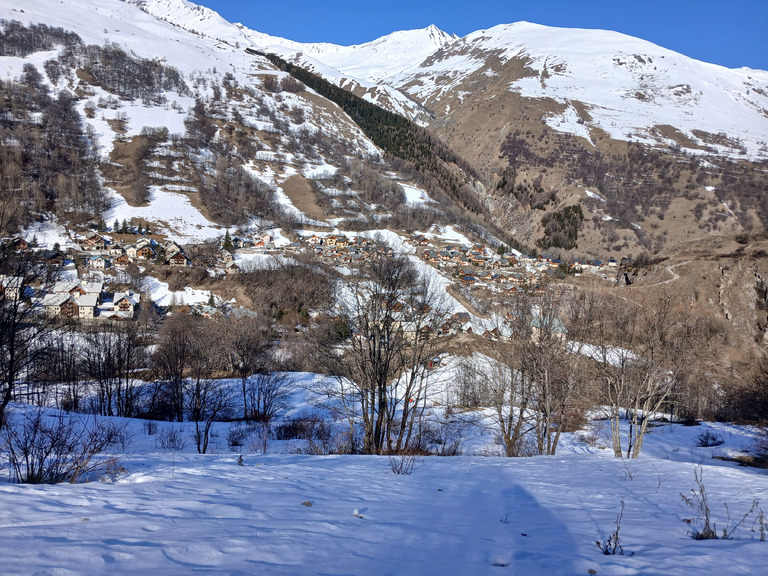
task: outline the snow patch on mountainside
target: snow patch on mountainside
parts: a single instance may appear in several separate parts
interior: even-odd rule
[[[206,219],[200,211],[192,205],[189,197],[184,194],[167,191],[154,185],[151,189],[151,197],[146,206],[133,207],[129,205],[123,197],[116,193],[112,193],[113,206],[104,216],[105,221],[110,223],[116,219],[121,222],[124,220],[149,221],[156,232],[161,232],[174,241],[183,244],[222,237],[222,227]]]
[[[437,52],[414,73],[400,78],[401,86],[409,84],[408,92],[418,99],[434,99],[455,92],[470,75],[486,66],[488,58],[493,57],[506,64],[513,59],[522,59],[530,74],[511,83],[508,88],[530,98],[552,98],[565,104],[575,99],[586,104],[592,124],[617,139],[641,141],[652,145],[661,140],[652,133],[657,126],[673,126],[699,145],[721,154],[739,157],[768,157],[768,72],[748,69],[731,69],[695,60],[636,38],[610,31],[555,28],[520,22],[473,33]],[[578,116],[569,108],[565,114],[546,120],[551,127],[583,137],[589,137],[583,123],[571,121]],[[714,142],[700,132],[726,135],[732,142]]]
[[[365,79],[375,83],[386,82],[389,78],[401,74],[403,70],[415,67],[435,51],[455,41],[456,37],[440,30],[433,25],[423,29],[396,32],[364,44],[349,46],[342,46],[331,44],[307,44],[300,47],[304,53],[325,63],[353,77]]]

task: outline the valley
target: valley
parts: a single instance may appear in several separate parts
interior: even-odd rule
[[[375,573],[483,573],[511,566],[521,573],[688,573],[694,564],[753,573],[762,558],[767,523],[757,503],[743,521],[718,515],[718,526],[736,530],[716,549],[691,537],[705,530],[700,513],[680,502],[703,482],[744,511],[768,489],[760,471],[736,463],[763,465],[768,392],[768,71],[718,67],[616,32],[508,23],[459,37],[435,28],[397,32],[363,45],[306,44],[265,35],[184,0],[27,0],[0,5],[0,469],[0,528],[11,536],[10,571],[102,573],[110,567],[235,573],[357,573],[372,565]],[[60,540],[46,532],[72,513],[77,521]],[[623,556],[606,539],[617,537],[626,505]],[[198,520],[209,522],[224,535],[214,539]],[[37,556],[25,537],[47,550]]]

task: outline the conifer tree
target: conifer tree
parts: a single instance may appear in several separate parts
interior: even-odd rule
[[[233,244],[228,230],[227,230],[224,238],[222,247],[230,253],[234,251],[234,246]]]

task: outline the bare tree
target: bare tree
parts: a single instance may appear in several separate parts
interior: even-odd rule
[[[508,343],[499,343],[487,350],[491,355],[484,358],[474,358],[465,365],[465,370],[476,383],[480,383],[488,395],[488,400],[493,409],[495,421],[506,456],[512,457],[532,454],[530,447],[526,443],[526,437],[533,429],[529,409],[533,396],[530,378],[515,368],[512,346]]]
[[[105,322],[91,327],[84,336],[84,345],[82,349],[83,364],[89,377],[97,386],[95,408],[97,413],[109,416],[132,417],[136,415],[141,394],[141,388],[134,379],[134,371],[144,366],[146,359],[145,350],[142,346],[135,324],[131,322]]]
[[[225,382],[214,378],[203,378],[199,375],[189,382],[186,397],[187,411],[195,425],[194,438],[198,452],[205,455],[209,447],[211,427],[214,421],[230,415],[232,407],[232,395],[231,390]]]
[[[173,316],[166,321],[160,333],[158,344],[155,352],[152,357],[153,368],[158,381],[155,385],[150,403],[150,411],[159,417],[169,417],[179,422],[184,421],[184,408],[185,378],[187,367],[194,350],[191,335],[200,328],[201,319],[185,316]]]
[[[288,407],[290,392],[289,381],[285,373],[265,371],[253,375],[246,379],[246,386],[249,410],[248,418],[265,423],[271,422],[274,418]]]
[[[602,385],[603,401],[609,408],[614,453],[617,458],[623,456],[620,430],[623,413],[629,421],[627,437],[626,458],[639,456],[650,418],[665,407],[674,397],[679,382],[690,367],[696,363],[712,342],[712,325],[698,317],[687,305],[668,293],[664,293],[652,301],[646,297],[640,304],[602,295],[590,333],[593,346],[592,354],[597,363],[598,374]]]
[[[8,405],[14,398],[18,379],[39,361],[48,351],[45,341],[54,325],[53,320],[42,315],[32,299],[33,292],[31,285],[43,290],[53,285],[56,274],[52,268],[40,265],[35,260],[33,252],[17,252],[4,245],[0,249],[0,429],[5,423],[5,412]]]
[[[335,379],[335,386],[325,390],[337,403],[353,431],[358,420],[363,424],[363,452],[403,451],[410,449],[414,426],[423,414],[429,394],[427,386],[431,359],[437,356],[445,345],[445,339],[437,335],[445,315],[445,306],[429,279],[419,274],[406,256],[393,256],[373,261],[360,277],[351,283],[349,297],[342,299],[341,319],[326,323],[316,334],[315,345],[316,356],[324,371]]]
[[[253,399],[251,389],[254,384],[250,382],[251,376],[258,372],[264,373],[269,360],[270,336],[267,325],[260,319],[254,318],[244,318],[240,320],[225,320],[222,324],[223,336],[230,370],[240,378],[243,407],[243,416],[246,420],[252,417],[257,411],[259,407],[251,405]]]
[[[585,404],[588,360],[580,354],[579,328],[586,309],[587,299],[568,291],[550,289],[539,295],[521,294],[509,302],[503,313],[506,326],[499,326],[499,336],[490,341],[484,348],[484,358],[474,358],[464,368],[483,391],[493,410],[497,427],[507,456],[521,456],[535,454],[555,455],[561,435],[573,413]],[[569,337],[578,337],[573,342]]]

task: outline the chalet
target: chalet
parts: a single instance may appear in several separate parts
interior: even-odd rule
[[[602,261],[596,260],[587,260],[585,267],[587,269],[593,271],[599,271],[603,269],[604,265]]]
[[[122,255],[124,253],[124,249],[121,244],[116,243],[112,245],[111,245],[108,251],[108,255],[114,257]]]
[[[426,249],[424,255],[426,260],[431,263],[439,263],[441,260],[439,254],[435,250],[431,249]]]
[[[119,292],[114,294],[112,303],[113,311],[128,315],[133,316],[138,305],[138,301],[136,296],[133,292],[129,291],[124,293]]]
[[[61,282],[58,282],[53,286],[52,291],[54,294],[61,295],[73,295],[78,296],[86,294],[85,290],[81,287],[79,281],[65,281]]]
[[[455,320],[459,322],[463,325],[469,323],[471,320],[471,315],[467,312],[458,312],[451,315],[451,320]]]
[[[58,250],[47,250],[42,253],[41,259],[47,264],[53,266],[63,266],[66,259],[66,255],[62,252]]]
[[[137,257],[138,248],[134,245],[129,245],[129,246],[125,248],[125,253],[131,260],[135,260]]]
[[[526,278],[523,274],[519,273],[514,273],[510,274],[509,279],[512,283],[518,286],[526,283]]]
[[[336,247],[339,248],[345,248],[349,246],[349,239],[345,236],[338,236],[336,240]]]
[[[98,296],[94,294],[86,294],[75,299],[78,312],[78,317],[82,319],[92,319],[96,317],[96,313],[98,302]]]
[[[140,237],[135,243],[135,246],[139,249],[144,248],[142,247],[152,246],[152,241],[148,238],[144,237]]]
[[[0,275],[0,298],[6,300],[15,302],[19,300],[23,293],[24,280],[23,277],[17,276]]]
[[[182,248],[175,242],[169,239],[163,246],[163,248],[166,254],[177,252],[181,252]]]
[[[474,252],[474,251],[469,254],[469,258],[471,263],[476,266],[484,266],[486,259],[484,254],[479,252]]]
[[[193,306],[191,310],[192,314],[204,317],[205,318],[209,318],[222,315],[221,311],[214,307],[206,304],[199,304],[194,306]]]
[[[225,263],[230,262],[233,260],[233,256],[228,250],[221,248],[218,253],[218,257]]]
[[[46,315],[52,318],[61,315],[61,308],[64,303],[71,299],[70,294],[46,294],[41,303]]]
[[[150,244],[146,244],[140,247],[137,246],[136,254],[136,258],[140,260],[149,260],[154,259],[156,255],[155,251]]]
[[[493,276],[492,272],[488,271],[482,271],[477,274],[478,279],[486,281],[491,281]]]
[[[113,265],[117,265],[124,266],[129,264],[133,261],[132,260],[126,253],[124,253],[112,259],[112,261]]]
[[[225,263],[224,267],[226,274],[236,274],[242,272],[240,267],[235,261],[231,260]]]
[[[96,270],[104,270],[110,267],[110,260],[102,256],[96,256],[89,259],[87,265],[89,269]]]
[[[168,262],[172,266],[178,266],[183,267],[192,265],[191,261],[181,252],[176,252],[167,258]]]
[[[531,320],[532,338],[535,341],[539,341],[541,337],[545,335],[560,340],[565,340],[567,332],[564,324],[558,318],[552,317],[543,317],[538,315]]]
[[[95,233],[84,239],[78,240],[78,244],[82,250],[87,251],[91,251],[104,250],[107,245],[107,240],[98,234]]]
[[[100,297],[100,296],[103,291],[104,286],[103,282],[84,282],[79,284],[79,288],[82,294],[94,294]]]
[[[48,294],[43,298],[41,303],[47,316],[51,317],[66,316],[64,317],[79,316],[76,303],[73,297],[67,294]]]
[[[311,246],[318,246],[323,244],[323,239],[315,235],[313,235],[307,239],[307,243]]]
[[[18,237],[14,237],[5,243],[6,248],[12,251],[28,251],[30,248],[30,244],[24,238]]]

